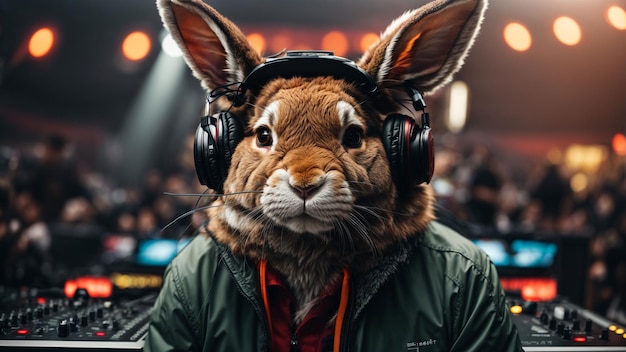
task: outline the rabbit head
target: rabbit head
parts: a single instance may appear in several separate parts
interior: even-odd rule
[[[245,103],[237,104],[225,94],[214,103],[213,111],[226,111],[243,126],[242,138],[235,146],[223,186],[223,195],[219,195],[210,209],[208,228],[219,242],[227,245],[234,253],[254,259],[265,259],[285,276],[298,297],[312,297],[345,266],[354,272],[370,268],[390,246],[418,235],[434,217],[434,193],[429,185],[422,183],[403,188],[394,182],[387,150],[383,143],[383,125],[387,115],[400,111],[418,119],[419,114],[407,108],[410,99],[406,87],[428,94],[448,83],[461,66],[478,32],[486,6],[486,0],[438,0],[412,11],[408,11],[394,21],[355,64],[375,81],[376,93],[365,92],[349,80],[330,75],[310,76],[271,77],[257,89],[246,90]],[[250,46],[238,27],[201,0],[158,0],[158,7],[164,23],[182,50],[187,64],[206,90],[215,92],[226,85],[240,83],[257,67],[267,61]]]

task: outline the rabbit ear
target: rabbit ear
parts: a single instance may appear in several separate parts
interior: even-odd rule
[[[249,44],[241,30],[230,21],[221,15],[217,11],[200,0],[157,0],[157,5],[162,21],[182,51],[187,64],[205,89],[211,90],[221,85],[236,82],[241,82],[251,70],[262,62],[261,57]]]
[[[359,65],[373,77],[381,89],[389,88],[407,83],[425,93],[431,93],[451,81],[453,74],[459,70],[479,30],[487,4],[487,0],[437,0],[416,10],[410,11],[393,21],[381,36],[378,42],[370,47],[359,61]],[[389,94],[405,94],[403,89],[388,89]],[[394,96],[394,98],[405,98],[406,96]]]

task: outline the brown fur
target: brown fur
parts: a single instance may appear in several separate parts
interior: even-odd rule
[[[431,92],[449,82],[453,73],[459,69],[477,33],[486,4],[481,0],[437,1],[400,16],[358,62],[377,82],[380,92],[377,97],[365,96],[345,81],[328,77],[280,79],[272,80],[255,96],[248,97],[249,103],[236,111],[247,128],[245,137],[236,149],[224,188],[226,195],[218,197],[210,211],[208,228],[219,242],[225,244],[236,254],[256,260],[265,259],[274,268],[283,274],[298,300],[300,309],[296,322],[304,315],[322,289],[338,277],[344,267],[356,272],[369,270],[389,246],[418,235],[434,218],[434,194],[429,185],[418,185],[400,197],[392,180],[387,157],[380,138],[382,120],[390,112],[402,109],[398,101],[408,99],[402,85],[405,81],[425,92]],[[204,87],[210,90],[224,83],[239,82],[262,60],[250,47],[239,30],[210,7],[198,0],[159,0],[158,4],[163,20],[183,50],[187,62]],[[351,125],[364,131],[361,146],[345,145],[340,138]],[[272,145],[262,145],[257,140],[257,131],[271,131]],[[302,199],[297,189],[305,189],[313,193]]]

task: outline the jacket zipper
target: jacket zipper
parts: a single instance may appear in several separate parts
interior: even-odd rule
[[[291,337],[290,344],[290,352],[299,352],[299,348],[297,336],[297,332],[294,331],[294,332]]]

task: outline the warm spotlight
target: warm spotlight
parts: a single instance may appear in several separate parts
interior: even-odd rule
[[[247,39],[250,44],[257,52],[258,53],[262,55],[265,50],[266,45],[266,41],[263,35],[258,33],[252,33],[247,36]]]
[[[581,39],[581,29],[576,21],[568,17],[563,16],[556,19],[553,24],[553,31],[558,40],[562,42],[563,44],[571,46],[575,45],[579,43]]]
[[[31,36],[28,47],[30,55],[36,58],[42,57],[49,53],[54,43],[54,32],[49,28],[42,28],[38,30]]]
[[[323,50],[332,51],[335,55],[340,56],[344,56],[348,53],[349,45],[348,40],[345,34],[339,31],[331,31],[326,34],[322,39],[321,45]]]
[[[622,8],[616,5],[609,7],[606,13],[606,17],[608,22],[614,27],[619,30],[626,30],[626,11]]]
[[[360,44],[361,51],[364,52],[373,44],[378,41],[379,37],[377,34],[373,33],[366,33],[361,37]]]
[[[149,37],[146,33],[140,31],[136,31],[129,34],[124,40],[122,46],[122,52],[126,58],[132,61],[138,61],[144,59],[148,54],[150,50],[151,46],[151,41]]]
[[[513,22],[506,25],[503,35],[506,43],[514,50],[522,52],[527,50],[531,47],[532,43],[532,37],[530,33],[526,27],[519,23]]]

